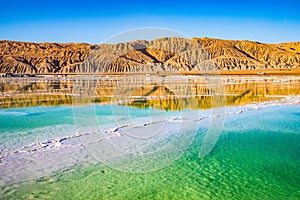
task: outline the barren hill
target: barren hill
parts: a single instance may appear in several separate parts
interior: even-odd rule
[[[136,72],[182,71],[183,72],[209,70],[239,70],[262,69],[285,69],[300,68],[300,42],[295,42],[275,44],[266,44],[249,41],[243,41],[225,40],[206,38],[195,38],[188,40],[181,38],[163,38],[150,41],[135,41],[128,43],[91,45],[93,44],[77,44],[37,43],[6,41],[0,41],[0,73],[39,74],[59,73],[63,74],[74,73],[97,73]]]
[[[300,68],[300,42],[295,42],[279,44],[265,44],[257,42],[247,41],[240,41],[224,40],[205,38],[197,39],[199,38],[193,38],[198,42],[208,51],[211,56],[212,60],[218,65],[220,70],[243,69],[255,69],[266,68],[270,69],[275,68]]]

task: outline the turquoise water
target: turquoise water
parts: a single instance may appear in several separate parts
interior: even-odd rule
[[[78,162],[74,165],[41,177],[17,182],[1,186],[1,199],[8,199],[300,199],[300,105],[282,105],[277,106],[262,107],[257,110],[251,110],[227,116],[220,137],[211,152],[205,158],[199,158],[199,150],[203,142],[207,127],[200,126],[192,143],[178,159],[161,169],[145,173],[131,173],[114,169],[97,162]],[[43,141],[50,136],[58,138],[71,133],[76,129],[73,118],[73,111],[71,107],[61,106],[59,107],[39,107],[1,110],[0,116],[1,126],[1,148],[15,148],[29,144],[33,138]],[[114,126],[116,117],[119,123],[127,120],[124,113],[129,112],[133,118],[144,120],[150,116],[155,118],[165,114],[160,111],[118,107],[114,107],[114,119],[110,105],[96,107],[97,119],[100,125],[110,125]],[[176,116],[178,112],[169,112],[165,115]],[[88,122],[89,121],[82,111],[80,116]],[[245,109],[240,107],[227,109],[236,110]],[[86,110],[92,108],[88,106],[79,108]]]
[[[180,111],[176,112],[165,112],[160,110],[150,109],[140,109],[126,106],[108,105],[93,105],[75,107],[69,106],[33,107],[6,109],[0,109],[0,149],[6,149],[19,148],[30,144],[33,142],[41,142],[50,138],[59,138],[65,136],[76,134],[78,128],[82,126],[96,126],[111,127],[120,126],[121,124],[136,123],[144,120],[148,121],[155,117],[159,117],[163,119],[167,116],[172,116],[173,114],[180,113]]]
[[[0,136],[0,149],[4,149],[15,147],[21,147],[29,144],[37,140],[43,140],[47,139],[52,136],[58,134],[65,134],[63,131],[75,124],[72,115],[72,107],[67,107],[60,106],[62,107],[29,107],[25,108],[5,109],[0,110]],[[58,131],[60,126],[61,132]],[[74,131],[74,128],[70,131]]]

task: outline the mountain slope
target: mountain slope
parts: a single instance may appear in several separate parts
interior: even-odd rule
[[[289,68],[300,68],[300,42],[296,43],[274,44],[265,44],[256,42],[248,41],[235,41],[204,38],[199,39],[197,38],[192,39],[200,43],[205,50],[209,52],[213,61],[218,65],[221,70],[244,69],[258,69],[265,68],[269,69],[276,68],[286,69]],[[294,50],[288,50],[291,45]]]
[[[6,41],[0,41],[0,73],[39,74],[48,74],[59,73],[63,74],[74,73],[104,73],[129,72],[142,72],[179,71],[183,72],[209,70],[239,70],[262,69],[283,69],[300,68],[300,42],[295,42],[275,44],[266,44],[249,41],[224,40],[208,38],[194,38],[190,40],[179,38],[162,38],[150,41],[135,41],[128,43],[95,45],[87,44],[77,44],[37,43]]]

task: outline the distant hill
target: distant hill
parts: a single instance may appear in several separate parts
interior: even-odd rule
[[[37,43],[6,41],[0,41],[0,73],[35,74],[52,74],[58,73],[62,74],[77,73],[106,73],[131,72],[157,72],[178,71],[183,72],[209,70],[219,70],[223,71],[234,70],[271,69],[291,69],[300,68],[300,42],[295,42],[275,44],[265,44],[257,42],[214,39],[210,38],[195,38],[188,40],[181,38],[162,38],[150,41],[135,41],[127,43],[113,44],[77,44],[69,43],[65,44],[49,43]],[[215,64],[211,67],[212,60]]]

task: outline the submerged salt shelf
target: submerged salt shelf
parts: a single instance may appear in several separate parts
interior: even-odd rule
[[[221,115],[215,116],[211,110],[205,110],[204,116],[194,117],[198,112],[191,110],[185,111],[193,117],[186,119],[174,114],[162,118],[170,123],[178,123],[185,121],[191,125],[197,121],[198,129],[197,133],[193,139],[193,144],[176,160],[160,170],[144,173],[130,173],[105,166],[84,148],[78,144],[84,141],[97,142],[94,138],[100,139],[98,132],[91,132],[97,127],[86,127],[86,132],[81,135],[75,134],[68,137],[54,137],[57,139],[32,144],[29,148],[38,149],[27,154],[19,152],[19,157],[15,157],[14,164],[21,165],[16,162],[26,158],[24,167],[16,167],[13,174],[2,170],[5,166],[1,166],[1,176],[9,179],[2,179],[0,194],[3,199],[27,199],[64,198],[68,199],[75,196],[84,199],[94,197],[98,199],[122,199],[125,195],[129,200],[140,196],[144,199],[227,199],[298,199],[300,183],[299,158],[299,144],[300,139],[299,130],[299,97],[288,97],[287,99],[265,103],[254,104],[236,107],[227,107],[225,112],[226,118],[222,133],[217,143],[211,152],[204,158],[199,157],[199,152],[207,130],[207,125],[211,118],[220,118]],[[107,136],[114,137],[104,139],[119,142],[124,139],[126,130],[135,128],[146,130],[148,126],[159,127],[162,119],[153,119],[152,123],[147,123],[143,120],[135,125],[131,123],[130,126],[107,127]],[[17,176],[22,183],[8,184]],[[24,168],[33,165],[34,162],[36,165],[25,173]],[[14,158],[10,155],[2,160],[7,161]],[[182,132],[190,136],[194,134],[186,130]],[[172,134],[164,135],[163,139],[174,136]],[[154,144],[151,150],[155,150],[157,145]],[[176,145],[172,152],[181,146]],[[88,137],[81,141],[80,137]],[[37,178],[37,173],[42,178]],[[59,168],[65,165],[65,169]],[[57,145],[59,139],[61,144]],[[20,171],[25,174],[21,176]],[[144,111],[140,109],[136,111]]]
[[[11,184],[30,180],[50,175],[83,163],[100,163],[126,171],[128,168],[122,166],[122,162],[131,162],[132,165],[134,159],[139,159],[139,152],[149,153],[153,149],[160,148],[171,139],[179,138],[175,146],[171,146],[166,149],[173,157],[167,158],[166,163],[160,163],[158,167],[162,167],[177,159],[191,144],[196,134],[207,135],[207,130],[212,120],[225,118],[227,123],[235,120],[242,115],[256,114],[261,115],[269,109],[273,109],[277,107],[299,104],[300,97],[296,96],[270,102],[265,102],[236,107],[227,107],[225,112],[219,111],[215,113],[212,109],[204,111],[192,110],[185,110],[181,112],[171,112],[162,114],[162,112],[149,109],[143,110],[127,107],[114,105],[96,106],[96,111],[100,111],[95,118],[99,119],[97,126],[84,116],[85,126],[67,124],[63,124],[52,126],[38,127],[28,130],[27,134],[18,132],[15,133],[25,141],[21,147],[15,137],[2,139],[0,156],[0,168],[1,174],[0,183],[2,187]],[[19,115],[23,117],[31,114],[44,112],[51,113],[51,109],[55,109],[57,113],[63,115],[67,111],[65,107],[46,108],[37,107],[35,112],[33,107],[29,113],[27,109],[10,109],[0,113],[1,118],[11,115]],[[111,116],[109,113],[119,110],[123,112],[123,109],[130,110],[135,119],[125,118],[120,115]],[[41,121],[46,120],[48,115],[37,115]],[[95,106],[90,105],[77,108],[87,110]],[[41,135],[33,133],[38,131]],[[135,136],[139,139],[132,140]],[[149,112],[153,113],[149,118]],[[146,170],[143,165],[141,169]],[[117,145],[117,150],[113,148]],[[147,165],[150,163],[141,163]],[[60,117],[56,114],[56,118]],[[3,134],[7,134],[2,130]],[[158,152],[157,154],[166,152]]]

